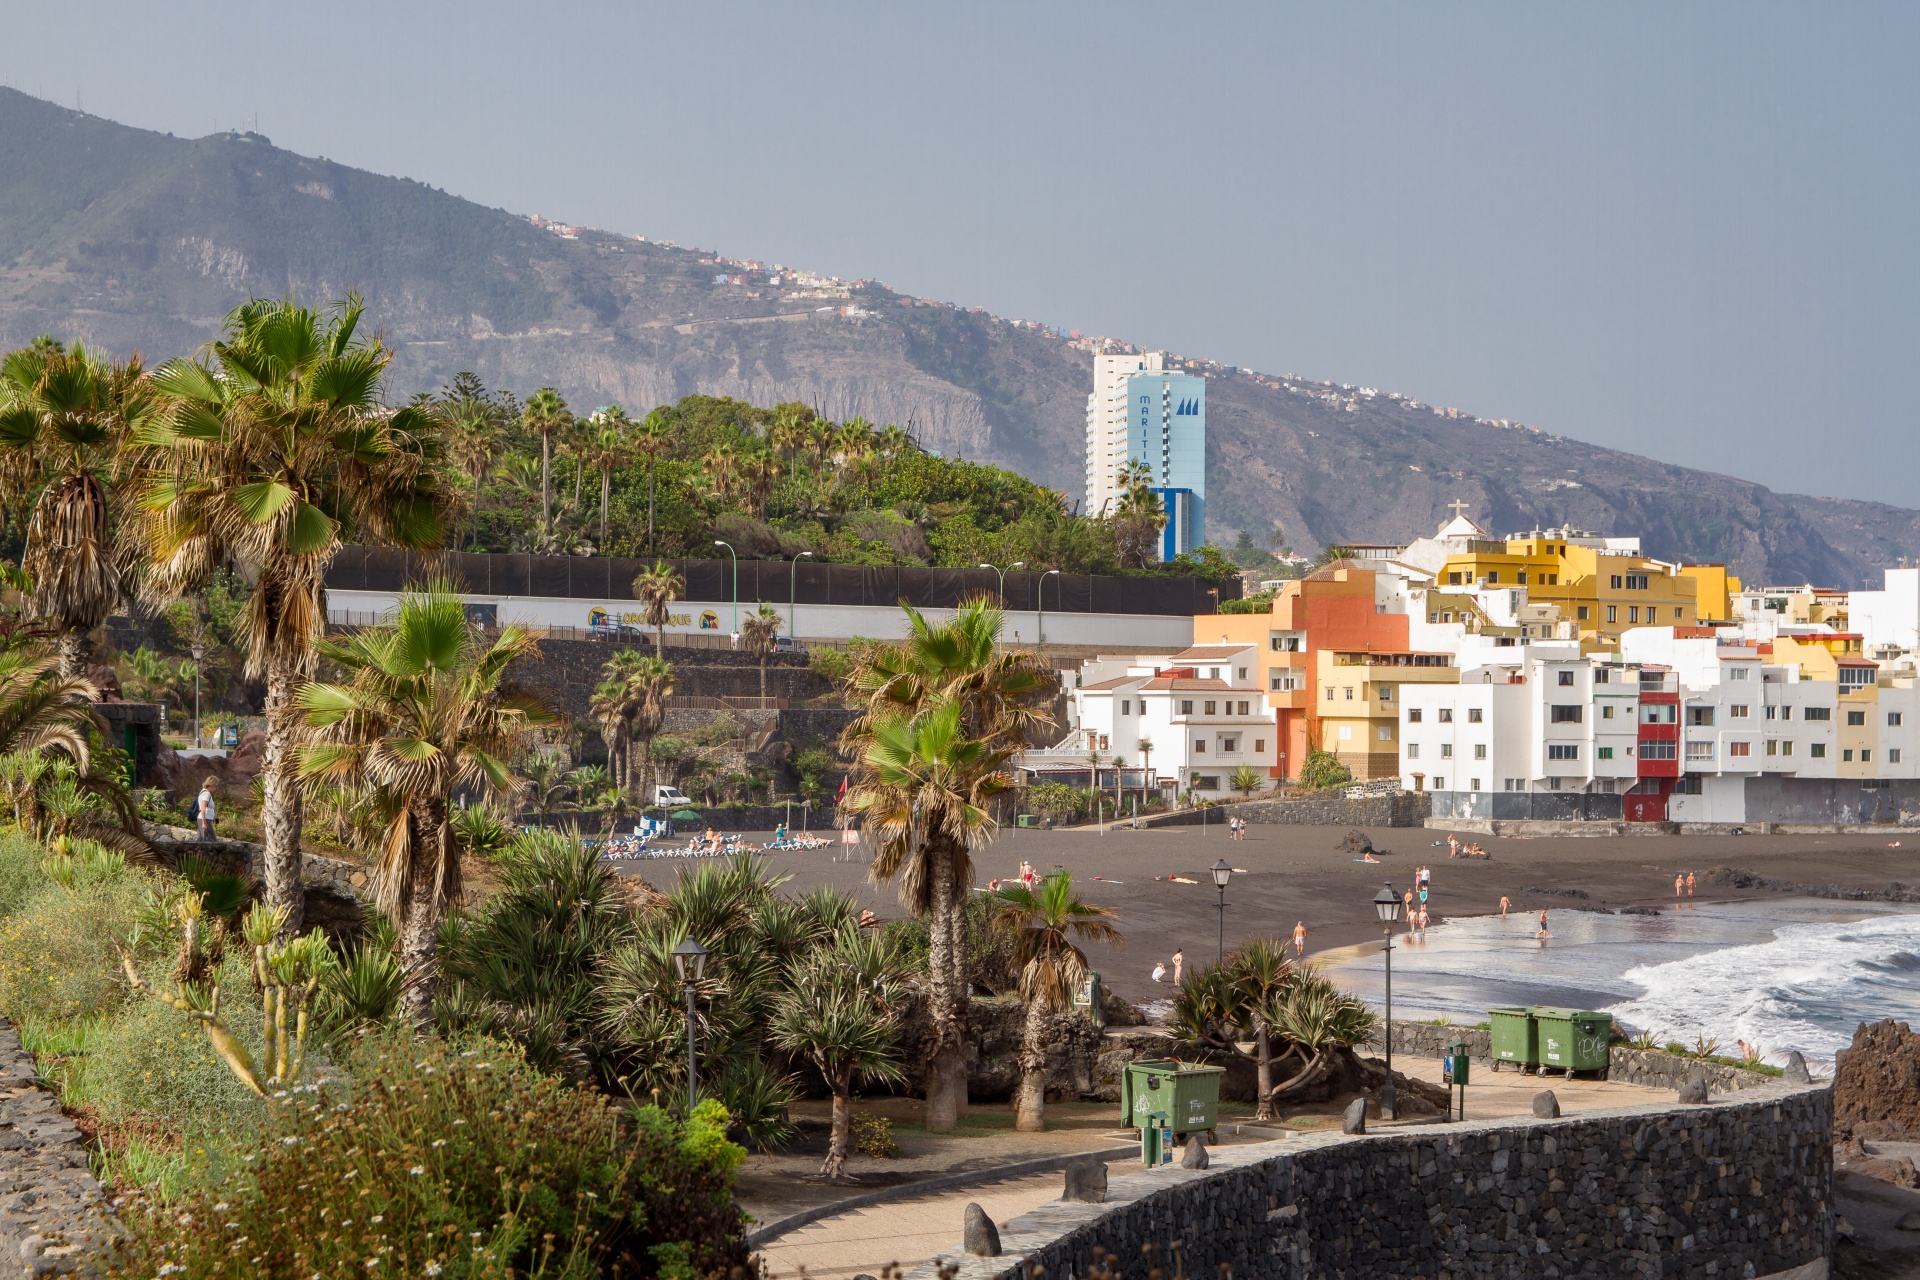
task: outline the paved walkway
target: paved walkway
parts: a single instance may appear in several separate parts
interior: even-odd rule
[[[1553,1090],[1563,1114],[1592,1109],[1634,1105],[1673,1099],[1673,1090],[1589,1079],[1542,1078],[1506,1068],[1496,1073],[1488,1062],[1473,1062],[1466,1091],[1466,1115],[1469,1120],[1531,1115],[1533,1099],[1544,1090]],[[1396,1056],[1395,1069],[1405,1075],[1437,1084],[1443,1083],[1442,1061],[1438,1059],[1416,1058]]]

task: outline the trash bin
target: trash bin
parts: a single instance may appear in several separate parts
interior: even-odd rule
[[[1036,827],[1038,823],[1037,817],[1032,814],[1018,814],[1016,818],[1016,827],[1020,829],[1028,829]]]
[[[1212,1129],[1217,1125],[1220,1085],[1225,1073],[1224,1067],[1182,1063],[1170,1060],[1145,1060],[1127,1064],[1122,1081],[1122,1123],[1138,1128],[1148,1127],[1148,1118],[1162,1112],[1167,1118],[1166,1127],[1173,1135]]]
[[[1538,1007],[1534,1009],[1541,1066],[1567,1071],[1569,1075],[1579,1071],[1605,1071],[1609,1065],[1611,1024],[1611,1014],[1562,1008]]]
[[[1503,1062],[1514,1064],[1524,1071],[1539,1064],[1537,1025],[1530,1008],[1496,1008],[1488,1010],[1491,1027],[1491,1049],[1492,1067],[1496,1072]]]

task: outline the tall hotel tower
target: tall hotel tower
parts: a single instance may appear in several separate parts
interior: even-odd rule
[[[1205,540],[1205,378],[1165,370],[1163,352],[1094,356],[1094,387],[1087,404],[1086,475],[1086,512],[1092,516],[1108,513],[1122,496],[1121,470],[1131,461],[1145,462],[1151,472],[1153,489],[1170,517],[1162,534],[1161,559],[1189,551]]]

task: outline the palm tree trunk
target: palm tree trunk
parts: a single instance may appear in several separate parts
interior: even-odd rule
[[[948,1063],[952,1081],[953,1105],[956,1117],[965,1118],[969,1110],[969,1085],[966,1054],[970,1012],[970,975],[968,964],[967,910],[969,894],[966,887],[959,887],[947,913],[953,968],[952,988],[955,1002],[953,1020],[956,1031],[955,1045]]]
[[[664,660],[664,625],[656,625],[656,656]]]
[[[300,675],[289,660],[279,658],[269,661],[264,702],[266,723],[262,775],[262,823],[264,831],[264,874],[268,904],[285,909],[286,917],[280,936],[289,939],[302,931],[303,915],[301,832],[303,813],[297,774],[296,738],[299,713],[292,700]]]
[[[1273,1065],[1270,1036],[1264,1024],[1256,1019],[1254,1027],[1254,1038],[1256,1049],[1256,1078],[1257,1106],[1255,1122],[1269,1121],[1273,1118],[1272,1087],[1272,1069]]]
[[[1015,1127],[1017,1131],[1036,1132],[1045,1130],[1045,1088],[1047,1072],[1048,1003],[1037,996],[1028,1002],[1024,1042],[1021,1057],[1022,1074],[1015,1095]]]
[[[929,916],[929,1009],[931,1032],[925,1123],[930,1132],[952,1131],[958,1124],[957,1092],[965,1088],[961,1060],[960,994],[954,990],[957,975],[964,969],[964,953],[956,954],[951,923],[953,893],[943,853],[936,853]]]
[[[552,526],[551,487],[550,479],[551,465],[551,427],[542,430],[543,443],[542,448],[542,491],[543,531],[550,535]]]
[[[642,738],[641,743],[642,757],[640,773],[637,782],[637,790],[643,805],[651,802],[653,767],[651,761],[651,738]]]
[[[401,965],[404,984],[400,1001],[400,1015],[423,1032],[429,1028],[437,976],[436,940],[439,913],[432,823],[410,815],[412,842],[411,892],[403,907],[405,913],[401,931]]]
[[[767,661],[766,656],[763,652],[759,658],[759,695],[763,709],[767,696],[766,680],[767,670]]]
[[[655,553],[654,528],[654,455],[649,452],[648,477],[648,553],[651,557]]]
[[[90,631],[79,628],[71,628],[61,632],[57,641],[57,649],[60,674],[65,677],[82,679],[86,677],[92,650]]]
[[[607,538],[608,510],[610,499],[610,483],[611,469],[602,467],[602,478],[600,508],[600,527],[599,534],[601,546],[601,553],[605,555],[605,545]]]
[[[844,1175],[845,1165],[850,1152],[850,1083],[841,1072],[829,1080],[832,1093],[829,1150],[821,1171],[828,1179],[841,1179]]]

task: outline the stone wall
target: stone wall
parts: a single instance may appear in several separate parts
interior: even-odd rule
[[[1141,1274],[1143,1247],[1181,1245],[1178,1272],[1207,1277],[1225,1263],[1237,1276],[1366,1280],[1378,1277],[1637,1275],[1671,1277],[1769,1277],[1791,1272],[1822,1276],[1833,1236],[1831,1094],[1824,1088],[1775,1084],[1703,1106],[1657,1105],[1597,1111],[1552,1121],[1517,1118],[1425,1126],[1364,1136],[1307,1134],[1274,1142],[1215,1149],[1206,1172],[1171,1166],[1111,1180],[1105,1205],[1055,1202],[1000,1226],[1003,1255],[989,1259],[952,1251],[910,1272],[911,1280],[934,1280],[943,1265],[955,1267],[955,1280],[1024,1276],[1037,1263],[1051,1276],[1086,1276],[1096,1247],[1116,1253],[1126,1274]]]
[[[608,661],[620,650],[636,646],[608,641],[541,639],[538,656],[515,664],[512,676],[539,690],[574,718],[590,721],[589,704]],[[669,646],[667,659],[673,664],[677,695],[708,697],[759,697],[759,667],[747,654],[729,649],[704,649]],[[807,657],[796,654],[771,654],[767,666],[767,696],[800,702],[832,692],[832,682],[809,667]],[[650,637],[640,650],[650,655],[653,651]]]
[[[0,1280],[61,1274],[72,1269],[73,1259],[106,1229],[103,1200],[78,1129],[61,1114],[56,1095],[41,1083],[32,1060],[10,1024],[0,1017]]]
[[[1431,813],[1431,797],[1423,793],[1403,793],[1348,799],[1343,792],[1335,791],[1280,800],[1259,800],[1218,805],[1204,811],[1192,810],[1154,816],[1140,820],[1143,826],[1223,824],[1231,817],[1239,817],[1257,825],[1311,825],[1357,827],[1421,827]]]
[[[1704,1074],[1712,1092],[1732,1092],[1771,1084],[1776,1078],[1765,1073],[1653,1051],[1636,1050],[1618,1043],[1611,1046],[1606,1078],[1611,1081],[1673,1089],[1695,1074]],[[1488,1029],[1396,1020],[1392,1025],[1393,1053],[1422,1058],[1444,1058],[1449,1041],[1465,1042],[1470,1057],[1478,1063],[1491,1063],[1491,1033]]]

